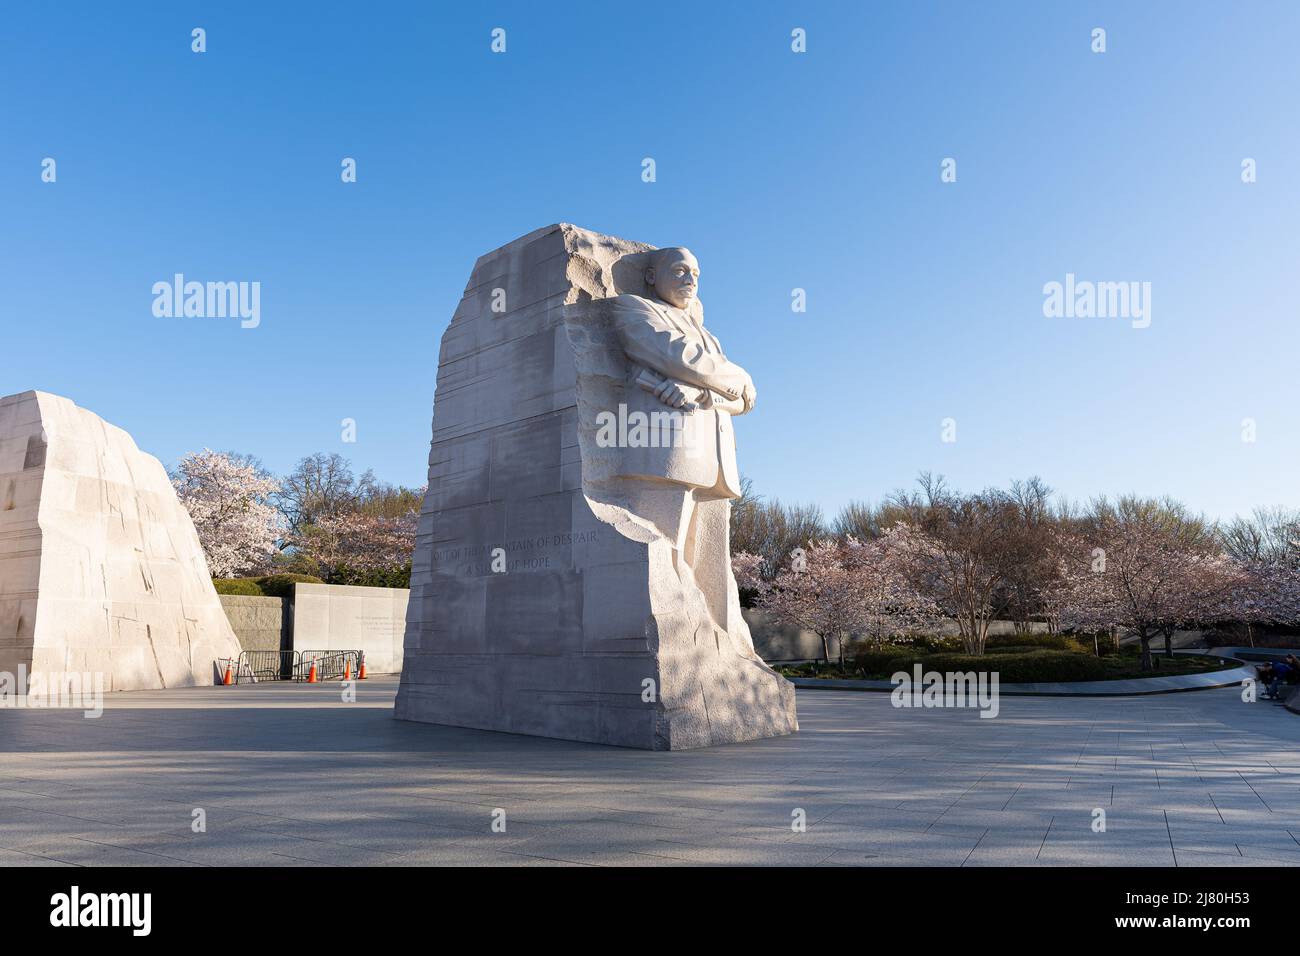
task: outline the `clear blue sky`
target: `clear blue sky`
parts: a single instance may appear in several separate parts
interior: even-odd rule
[[[65,395],[124,428],[166,464],[203,445],[255,454],[280,473],[314,450],[338,451],[390,482],[423,483],[439,340],[477,256],[540,226],[561,220],[657,245],[688,244],[702,261],[701,293],[711,328],[759,385],[759,408],[737,424],[742,468],[765,495],[819,503],[830,513],[852,498],[875,500],[932,469],[966,490],[1036,473],[1070,498],[1105,492],[1169,493],[1216,517],[1271,503],[1300,504],[1300,296],[1299,6],[1294,3],[811,3],[130,3],[11,4],[0,17],[0,394],[37,388]],[[234,320],[154,318],[150,286],[179,272],[193,279],[261,281],[261,327],[245,331]],[[1070,272],[1082,279],[1152,283],[1152,322],[1044,318],[1042,286]],[[342,157],[357,158],[359,182],[340,183]],[[790,52],[791,28],[807,29],[808,53]],[[340,442],[342,418],[357,419],[358,443]],[[190,52],[193,27],[207,29],[208,53]],[[491,54],[489,32],[507,29],[507,53]],[[943,158],[957,159],[958,182],[940,183]],[[807,289],[808,312],[791,313],[793,287]],[[1107,29],[1107,53],[1092,53],[1090,30]],[[656,158],[658,182],[641,182],[641,159]],[[57,183],[39,181],[45,156],[57,159]],[[1257,160],[1258,183],[1240,182],[1244,157]],[[957,442],[939,440],[945,417],[957,419]],[[1256,420],[1257,441],[1242,442],[1242,419]]]

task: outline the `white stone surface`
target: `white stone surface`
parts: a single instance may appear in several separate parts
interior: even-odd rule
[[[410,590],[402,589],[298,583],[294,589],[293,616],[293,644],[295,650],[359,650],[364,652],[368,674],[395,674],[401,671],[406,616]]]
[[[652,256],[650,247],[562,224],[538,230],[480,258],[441,344],[427,495],[415,554],[401,685],[394,712],[398,718],[655,749],[686,749],[797,731],[793,687],[758,658],[739,607],[727,553],[729,511],[737,479],[731,418],[754,407],[754,385],[705,329],[690,270],[669,268],[694,258]],[[601,414],[671,413],[685,442],[665,448],[602,443]],[[662,396],[643,388],[644,374],[668,389]],[[647,268],[659,264],[661,281],[650,283]]]
[[[287,865],[631,865],[1088,866],[1300,866],[1300,746],[1300,717],[1271,702],[1243,703],[1238,688],[1138,698],[1005,698],[996,720],[963,708],[894,708],[887,694],[800,691],[800,734],[686,754],[652,753],[391,720],[395,680],[378,678],[359,683],[356,702],[343,702],[337,684],[269,683],[108,696],[104,719],[86,721],[78,710],[0,710],[0,742],[6,775],[0,805],[0,865]],[[189,809],[208,807],[208,833],[192,834]],[[507,811],[507,832],[492,832],[493,810]],[[1093,831],[1096,807],[1107,809],[1106,833]],[[805,811],[806,832],[791,828],[795,808]]]
[[[240,648],[215,593],[196,532],[158,459],[139,451],[130,435],[67,399],[43,392],[29,391],[0,399],[0,671],[103,673],[107,691],[213,683],[216,658],[238,656]]]

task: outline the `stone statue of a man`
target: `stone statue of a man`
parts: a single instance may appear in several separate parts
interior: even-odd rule
[[[676,569],[684,585],[694,584],[702,593],[713,623],[723,631],[735,631],[739,609],[729,557],[730,500],[741,495],[731,417],[752,410],[757,395],[750,374],[726,357],[717,339],[703,326],[697,292],[700,270],[696,258],[686,248],[670,247],[649,252],[644,275],[647,295],[622,294],[612,299],[613,328],[628,360],[630,381],[626,391],[629,415],[638,411],[650,416],[670,408],[679,421],[672,441],[647,443],[621,450],[618,472],[627,481],[633,512],[652,523],[673,544]]]
[[[658,750],[682,750],[794,733],[798,728],[795,688],[761,659],[741,611],[728,546],[731,501],[740,492],[731,417],[751,410],[756,396],[750,374],[729,360],[703,325],[696,258],[684,249],[664,249],[558,222],[480,256],[442,340],[429,457],[429,485],[415,547],[397,718]],[[488,562],[504,551],[504,569]]]

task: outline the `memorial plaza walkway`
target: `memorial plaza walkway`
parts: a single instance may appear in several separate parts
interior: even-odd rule
[[[974,709],[894,709],[887,694],[799,690],[799,735],[699,751],[658,753],[394,721],[395,677],[361,682],[356,703],[343,702],[339,685],[269,684],[108,694],[103,716],[87,720],[79,711],[0,709],[0,865],[882,865],[1300,865],[1300,716],[1270,702],[1244,703],[1236,688],[1128,698],[1002,697],[998,717],[982,720]]]

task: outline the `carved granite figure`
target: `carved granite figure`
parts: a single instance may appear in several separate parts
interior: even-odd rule
[[[703,326],[696,258],[683,248],[659,250],[563,224],[536,231],[480,258],[441,345],[428,489],[417,543],[396,717],[407,719],[656,749],[684,749],[796,732],[794,688],[758,658],[743,619],[728,554],[730,501],[740,493],[731,418],[754,408],[754,383]]]
[[[673,545],[675,566],[684,586],[700,588],[712,621],[725,633],[732,627],[727,585],[731,579],[728,535],[730,500],[741,495],[731,417],[751,411],[757,394],[748,372],[725,357],[720,344],[698,319],[699,264],[687,248],[663,248],[650,253],[645,271],[646,296],[623,292],[612,301],[614,328],[629,363],[629,373],[641,388],[683,417],[674,442],[637,444],[626,448],[621,471],[634,513],[649,519]],[[717,534],[704,533],[704,529],[719,529]],[[657,373],[647,380],[643,372]]]

